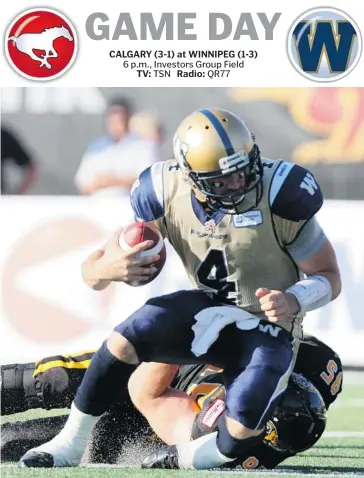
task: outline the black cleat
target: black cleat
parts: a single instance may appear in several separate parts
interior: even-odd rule
[[[37,467],[46,468],[54,467],[54,460],[53,456],[49,453],[40,451],[30,450],[22,457],[18,463],[18,467],[27,468],[33,468]]]
[[[178,453],[177,449],[175,445],[171,446],[168,446],[157,450],[148,455],[142,462],[141,468],[148,469],[154,468],[165,469],[179,469],[178,458]]]

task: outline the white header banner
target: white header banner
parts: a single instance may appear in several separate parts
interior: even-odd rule
[[[1,86],[27,86],[37,84],[64,86],[167,86],[211,87],[232,86],[312,86],[312,81],[324,85],[359,86],[363,84],[364,63],[361,57],[364,20],[362,3],[353,0],[337,1],[330,7],[316,3],[258,0],[252,3],[210,1],[206,3],[187,0],[183,2],[169,2],[162,0],[152,3],[143,0],[129,2],[126,9],[122,3],[111,0],[82,2],[69,1],[50,1],[41,6],[27,1],[19,0],[15,2],[2,2],[0,20],[5,55],[0,58]]]
[[[131,212],[128,199],[64,197],[14,197],[2,199],[1,224],[5,224],[1,234],[0,261],[2,292],[0,315],[2,328],[0,338],[0,363],[33,361],[42,357],[59,353],[69,353],[96,348],[107,338],[114,326],[123,321],[151,297],[190,287],[182,263],[172,248],[168,247],[166,264],[156,280],[142,287],[133,287],[120,283],[113,284],[103,292],[94,292],[83,283],[80,272],[80,264],[89,253],[104,243],[114,230],[131,219]],[[364,217],[364,202],[354,201],[326,201],[317,217],[336,250],[342,277],[343,291],[337,300],[325,307],[307,315],[304,322],[305,331],[318,337],[336,350],[345,365],[364,366],[364,325],[361,299],[364,291],[364,259],[362,222],[358,219]]]

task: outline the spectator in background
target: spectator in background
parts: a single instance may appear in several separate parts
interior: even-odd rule
[[[162,148],[165,141],[165,130],[159,118],[158,114],[152,111],[143,111],[132,116],[130,120],[130,131],[134,133],[146,141],[152,142],[155,148],[155,153],[158,158],[158,160],[162,160]]]
[[[3,126],[1,126],[1,190],[2,194],[22,194],[26,193],[34,182],[36,177],[36,165],[31,155],[17,137],[9,130]]]
[[[143,111],[132,116],[130,120],[130,131],[138,135],[145,140],[154,142],[158,147],[164,142],[165,138],[165,131],[163,126],[157,114],[153,112]]]
[[[128,195],[132,185],[142,171],[159,159],[157,150],[153,141],[144,139],[140,135],[130,131],[130,120],[132,112],[131,104],[126,99],[117,98],[109,103],[106,115],[106,135],[92,142],[83,157],[75,178],[76,184],[80,193],[87,195],[120,196]]]

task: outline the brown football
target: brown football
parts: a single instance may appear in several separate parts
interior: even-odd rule
[[[135,286],[140,286],[149,283],[157,277],[163,268],[166,260],[166,250],[163,237],[157,229],[142,222],[136,222],[126,226],[120,234],[119,244],[122,249],[126,251],[138,244],[147,240],[153,240],[153,245],[148,249],[139,253],[139,257],[143,257],[158,254],[161,258],[153,264],[157,271],[148,281],[143,281],[139,282],[137,281],[129,282],[130,285]]]

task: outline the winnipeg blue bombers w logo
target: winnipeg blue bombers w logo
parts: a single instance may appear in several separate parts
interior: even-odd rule
[[[335,81],[349,74],[356,66],[360,58],[362,47],[362,40],[360,32],[356,24],[345,12],[332,8],[324,7],[310,10],[301,15],[293,24],[288,35],[288,55],[295,69],[309,79],[320,82],[326,82]]]

